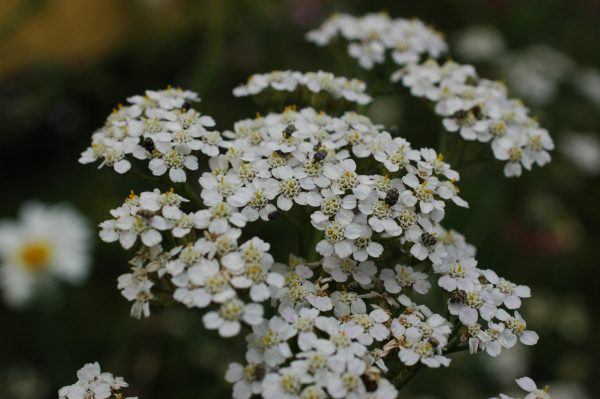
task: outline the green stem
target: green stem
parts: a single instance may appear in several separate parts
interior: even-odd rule
[[[161,178],[160,177],[152,176],[146,174],[142,172],[137,169],[133,169],[132,167],[131,171],[132,169],[133,174],[145,180],[151,181],[155,183],[156,183],[160,182]]]
[[[408,370],[405,374],[401,374],[393,380],[392,379],[392,384],[396,387],[398,391],[402,389],[407,383],[415,377],[418,372],[422,367],[420,365],[416,365],[409,369]]]
[[[300,223],[295,219],[287,213],[283,213],[282,215],[284,220],[290,224],[296,230],[298,242],[298,252],[301,257],[301,255],[304,249],[304,230]]]
[[[182,184],[182,186],[183,190],[188,197],[189,197],[190,201],[200,209],[201,209],[205,208],[204,203],[200,197],[191,185],[187,182],[186,182]]]

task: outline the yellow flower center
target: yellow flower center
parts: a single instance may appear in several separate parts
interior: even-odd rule
[[[47,242],[41,241],[32,241],[23,246],[20,251],[19,256],[22,266],[30,272],[40,272],[47,267],[51,256],[51,247]]]

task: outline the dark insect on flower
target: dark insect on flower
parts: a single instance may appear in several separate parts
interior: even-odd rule
[[[370,376],[363,374],[361,377],[363,383],[367,392],[373,392],[377,390],[378,386],[378,381]]]
[[[481,119],[482,115],[481,111],[481,107],[477,105],[472,108],[471,108],[470,112],[476,117],[474,118]]]
[[[460,110],[458,111],[457,111],[451,116],[455,119],[461,120],[466,118],[468,114],[468,111],[464,110]]]
[[[421,241],[425,246],[430,247],[436,244],[437,242],[437,238],[431,234],[426,232],[421,234]]]
[[[284,158],[286,157],[286,153],[281,150],[276,150],[275,153],[279,156]]]
[[[316,162],[321,162],[327,157],[328,153],[326,150],[320,150],[316,152],[315,152],[313,156],[313,160]]]
[[[142,209],[138,210],[135,214],[141,217],[149,219],[150,218],[155,216],[156,214],[156,212],[148,210]]]
[[[284,137],[287,138],[288,138],[297,130],[294,124],[288,124],[283,132]]]
[[[181,109],[185,112],[186,112],[192,107],[190,103],[187,101],[186,101],[182,104]]]
[[[434,348],[437,348],[440,344],[439,340],[433,337],[431,337],[428,339],[428,343]]]
[[[449,299],[450,303],[465,303],[467,298],[466,297],[466,292],[461,290],[455,290],[450,293]]]
[[[280,211],[276,210],[271,212],[267,215],[267,217],[269,220],[273,220],[277,218],[279,216],[279,212]]]
[[[399,197],[399,192],[396,188],[392,188],[387,192],[384,200],[387,205],[391,206],[395,205],[398,201]]]
[[[152,138],[148,137],[145,137],[143,141],[143,147],[149,152],[153,152],[153,151],[155,148],[154,142]]]
[[[262,381],[264,378],[266,374],[266,368],[264,364],[256,364],[254,368],[253,369],[252,377],[254,381]]]

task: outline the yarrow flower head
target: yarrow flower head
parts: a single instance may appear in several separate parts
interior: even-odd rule
[[[202,115],[190,107],[192,102],[199,101],[197,94],[192,92],[170,87],[161,91],[146,91],[145,95],[134,96],[127,99],[128,105],[116,108],[106,121],[104,126],[93,134],[91,146],[81,154],[79,162],[85,164],[101,160],[100,166],[109,166],[119,173],[125,173],[131,169],[131,159],[149,160],[149,168],[153,175],[160,176],[167,172],[172,182],[186,182],[186,170],[195,170],[199,167],[197,158],[191,151],[199,150],[207,155],[217,155],[221,136],[216,132],[207,130],[216,124],[211,117]]]
[[[256,75],[234,90],[234,95],[280,99],[298,93],[309,97],[310,108],[291,106],[241,121],[221,133],[209,130],[216,122],[190,108],[197,95],[177,88],[130,98],[128,105],[115,111],[93,139],[94,145],[81,156],[84,163],[98,159],[124,173],[131,165],[129,155],[148,160],[154,176],[168,174],[172,182],[188,182],[188,174],[198,168],[198,151],[208,157],[206,170],[198,174],[199,192],[187,183],[185,198],[173,190],[133,193],[101,224],[100,239],[137,250],[129,271],[117,279],[122,295],[132,303],[131,315],[145,318],[168,298],[189,308],[201,309],[203,325],[226,339],[245,333],[247,346],[244,363],[231,363],[226,374],[235,398],[396,398],[399,393],[391,382],[396,377],[390,370],[412,373],[423,367],[449,367],[451,353],[458,350],[482,351],[494,357],[517,344],[534,345],[538,338],[518,312],[524,299],[532,296],[528,286],[516,284],[479,265],[475,250],[460,233],[443,227],[448,204],[468,209],[468,202],[460,196],[460,175],[441,153],[430,148],[416,148],[406,139],[348,108],[370,102],[365,83],[322,72],[275,71]],[[392,78],[410,88],[411,94],[432,100],[445,128],[467,140],[489,142],[497,158],[506,161],[505,174],[518,175],[521,169],[548,162],[553,140],[520,102],[509,99],[502,84],[478,78],[473,67],[449,61],[441,65],[434,59],[447,50],[441,35],[418,20],[392,19],[383,13],[357,18],[342,14],[331,18],[307,37],[322,46],[338,35],[349,41],[348,52],[367,70],[384,61],[387,55],[401,68]],[[270,243],[249,233],[249,224],[280,221],[279,241]],[[290,255],[286,263],[274,259],[271,249],[296,235],[300,256]],[[434,288],[444,297],[444,310],[437,312],[414,301]],[[326,106],[344,99],[346,112],[325,113]]]
[[[288,71],[274,71],[264,74],[256,74],[249,77],[248,82],[244,85],[240,85],[233,90],[233,94],[237,97],[252,95],[256,95],[268,89],[279,91],[293,92],[301,88],[305,90],[309,93],[317,94],[323,92],[332,96],[336,99],[341,99],[359,104],[366,104],[371,102],[371,97],[365,92],[366,84],[359,80],[336,76],[331,73],[322,71],[302,73],[302,72],[286,70]]]

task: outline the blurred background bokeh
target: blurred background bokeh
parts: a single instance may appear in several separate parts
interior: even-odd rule
[[[428,398],[485,398],[502,391],[509,393],[513,378],[528,375],[540,383],[549,383],[555,398],[600,398],[600,316],[600,263],[597,251],[600,239],[600,0],[343,1],[301,0],[0,0],[0,218],[13,218],[25,199],[38,199],[49,203],[72,202],[95,226],[133,189],[152,189],[151,184],[76,161],[110,110],[130,95],[174,85],[197,91],[203,100],[196,108],[216,119],[218,129],[225,130],[240,118],[253,116],[257,110],[249,99],[234,99],[230,91],[250,74],[274,69],[325,70],[371,80],[354,63],[325,48],[316,48],[303,37],[335,10],[357,14],[384,10],[394,17],[417,17],[445,32],[457,61],[475,62],[482,76],[504,80],[524,99],[558,143],[551,165],[526,173],[519,179],[504,179],[501,163],[492,162],[463,167],[462,196],[472,204],[469,211],[450,206],[445,224],[462,232],[478,249],[479,262],[512,280],[532,286],[533,298],[524,303],[524,314],[541,338],[537,347],[518,347],[494,360],[484,355],[453,354],[453,368],[421,372],[401,397]],[[95,241],[92,274],[83,286],[66,286],[18,311],[0,305],[0,399],[55,398],[58,387],[75,382],[75,372],[83,363],[98,360],[104,369],[126,377],[132,393],[146,399],[161,398],[177,399],[230,397],[230,388],[223,378],[227,362],[243,357],[243,338],[227,342],[202,328],[201,313],[174,306],[144,321],[129,318],[129,305],[116,290],[116,277],[125,271],[128,255],[117,246]],[[374,119],[397,127],[399,133],[417,145],[436,146],[442,123],[420,102],[397,96],[380,99],[369,111]],[[490,57],[463,51],[467,34],[485,41],[483,53],[502,40]]]

